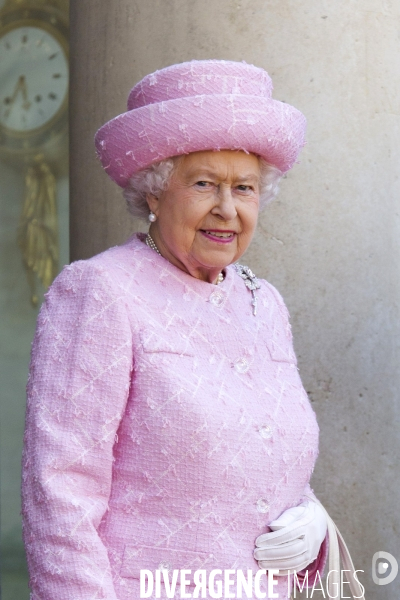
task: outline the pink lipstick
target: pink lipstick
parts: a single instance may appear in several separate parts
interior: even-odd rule
[[[225,244],[231,243],[235,238],[236,232],[229,230],[208,229],[210,230],[200,230],[203,235],[207,238],[215,242]]]

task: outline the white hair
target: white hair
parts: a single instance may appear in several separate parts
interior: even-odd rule
[[[147,201],[147,193],[157,197],[166,190],[177,163],[180,156],[176,156],[155,163],[146,168],[139,171],[130,178],[128,186],[123,191],[123,195],[127,203],[128,209],[133,216],[147,220],[150,210]],[[275,198],[279,190],[279,183],[283,173],[274,166],[268,163],[260,157],[258,157],[260,169],[260,211]]]

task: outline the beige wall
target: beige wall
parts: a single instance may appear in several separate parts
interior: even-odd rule
[[[371,555],[382,549],[400,558],[397,508],[400,498],[397,470],[400,455],[399,416],[399,229],[400,65],[400,4],[392,0],[338,0],[333,1],[273,0],[113,0],[72,1],[71,191],[72,211],[71,245],[73,258],[86,257],[124,239],[135,225],[128,221],[118,188],[108,180],[95,159],[92,138],[98,126],[125,109],[128,89],[150,71],[184,60],[210,58],[245,60],[267,69],[275,83],[275,98],[292,103],[308,116],[308,142],[299,163],[282,183],[280,197],[261,217],[257,235],[245,259],[258,275],[268,278],[281,291],[290,309],[301,374],[319,420],[321,431],[320,457],[313,480],[314,489],[338,523],[351,550],[357,569],[363,569],[368,599],[393,600],[400,591],[400,575],[390,586],[375,586],[371,579]]]

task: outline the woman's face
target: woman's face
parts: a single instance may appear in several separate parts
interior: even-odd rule
[[[158,198],[148,195],[149,208],[157,215],[157,221],[151,225],[150,232],[161,254],[173,264],[197,278],[213,283],[223,268],[239,259],[249,246],[256,227],[259,207],[259,192],[260,172],[258,158],[254,155],[239,151],[224,150],[195,152],[179,158],[167,190]]]

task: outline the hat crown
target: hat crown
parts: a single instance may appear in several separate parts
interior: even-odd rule
[[[243,62],[237,62],[217,60],[205,60],[203,61],[192,61],[170,66],[148,75],[132,88],[128,100],[128,111],[148,105],[181,98],[206,95],[237,95],[258,96],[271,99],[273,87],[271,79],[265,70]]]

